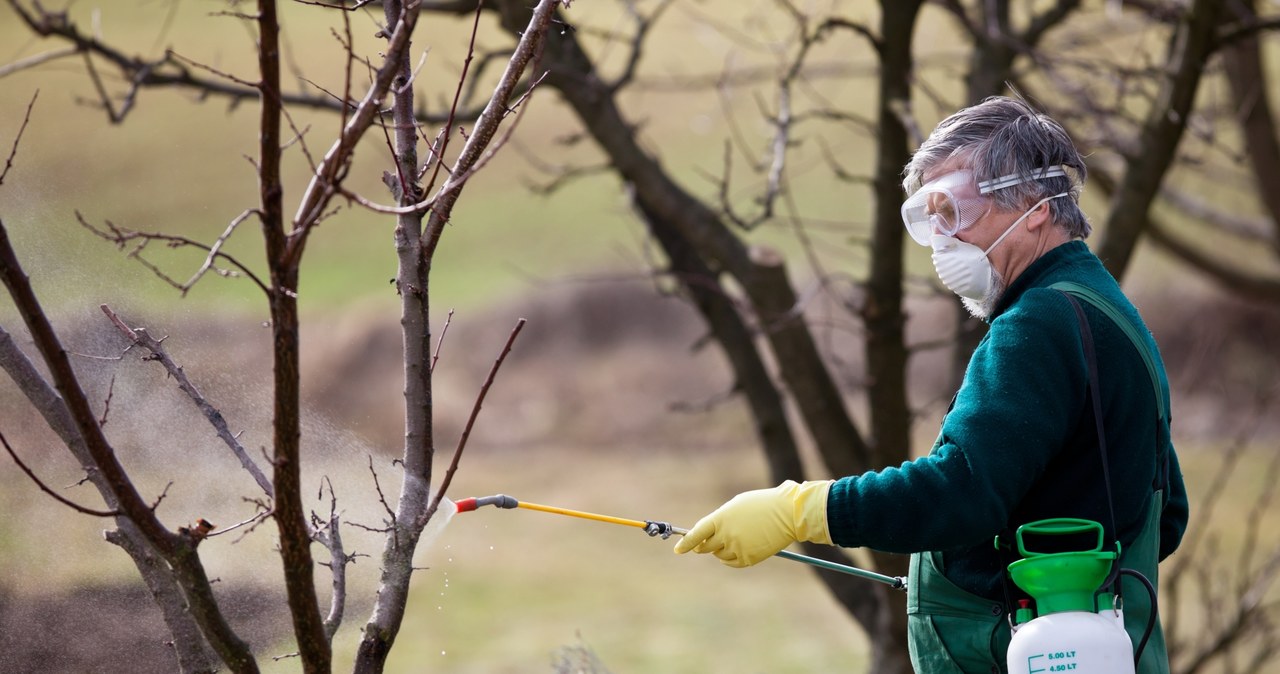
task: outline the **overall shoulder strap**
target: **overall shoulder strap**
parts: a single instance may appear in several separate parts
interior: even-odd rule
[[[1103,477],[1107,498],[1107,503],[1112,535],[1118,538],[1118,532],[1112,495],[1112,485],[1110,477],[1109,462],[1103,418],[1096,353],[1090,325],[1082,307],[1071,292],[1058,288],[1072,305],[1077,318],[1086,365],[1087,376],[1094,417]]]
[[[1167,422],[1169,418],[1164,396],[1155,362],[1155,358],[1143,339],[1137,327],[1108,300],[1095,290],[1079,283],[1065,281],[1052,284],[1050,288],[1067,293],[1087,302],[1105,314],[1120,328],[1133,344],[1140,355],[1148,372],[1152,385],[1159,417],[1162,421]]]
[[[1157,475],[1154,487],[1163,491],[1167,498],[1170,467],[1170,461],[1164,445],[1168,440],[1169,415],[1155,362],[1155,357],[1142,338],[1138,328],[1111,302],[1092,288],[1075,282],[1064,281],[1053,284],[1049,287],[1064,293],[1070,298],[1077,297],[1087,302],[1102,312],[1128,337],[1141,357],[1148,372],[1154,394],[1158,416],[1156,429],[1157,445]]]

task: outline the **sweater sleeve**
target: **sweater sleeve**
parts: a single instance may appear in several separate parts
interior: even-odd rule
[[[1177,549],[1185,532],[1189,518],[1189,501],[1176,452],[1169,445],[1169,475],[1167,499],[1161,514],[1160,525],[1160,543],[1159,560],[1163,561]]]
[[[1066,299],[1058,291],[1030,290],[1019,302],[994,320],[986,337],[975,351],[953,405],[943,421],[940,435],[929,455],[901,465],[836,480],[828,496],[828,519],[832,539],[837,545],[903,553],[948,549],[980,542],[997,534],[1077,423],[1084,405],[1085,369],[1075,317]]]

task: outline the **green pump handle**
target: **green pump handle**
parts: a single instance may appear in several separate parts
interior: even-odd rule
[[[1070,535],[1096,533],[1096,542],[1093,548],[1082,552],[1101,552],[1104,547],[1104,528],[1100,523],[1090,520],[1075,518],[1052,518],[1028,523],[1018,527],[1015,533],[1016,544],[1018,551],[1024,558],[1036,557],[1055,553],[1039,552],[1027,548],[1024,536],[1028,534],[1049,536]]]

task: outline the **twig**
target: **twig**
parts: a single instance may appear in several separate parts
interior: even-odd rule
[[[327,208],[327,204],[334,195],[342,193],[339,188],[357,145],[378,114],[381,101],[390,89],[397,71],[396,64],[400,54],[409,48],[410,38],[418,17],[416,6],[412,11],[404,12],[394,26],[394,30],[388,37],[384,65],[377,71],[373,82],[356,108],[351,114],[337,140],[331,145],[310,180],[293,218],[293,229],[289,232],[284,250],[279,257],[279,264],[295,264],[300,257],[310,233]]]
[[[34,93],[31,100],[27,106],[23,121],[14,140],[3,170],[0,174],[0,185],[3,185],[4,180],[12,166],[22,137],[28,124],[34,104],[39,94],[38,88]]]
[[[321,524],[318,517],[312,512],[312,538],[323,545],[330,553],[329,567],[332,577],[332,593],[329,613],[324,621],[324,632],[327,639],[331,642],[343,619],[346,593],[346,565],[354,559],[345,554],[340,533],[340,519],[337,513],[336,496],[329,478],[325,477],[320,492],[321,497],[326,484],[330,493],[330,515],[327,523]]]
[[[481,388],[447,470],[441,484],[419,523],[425,525],[435,513],[448,488],[457,469],[471,431],[476,420],[488,391],[494,380],[498,370],[509,353],[515,341],[526,322],[525,318],[519,318],[516,323],[505,344],[490,370]]]
[[[265,520],[272,515],[272,511],[268,508],[262,508],[259,512],[247,519],[238,523],[225,528],[221,528],[216,531],[208,533],[206,537],[210,538],[226,534],[246,526],[254,525]]]
[[[104,303],[99,307],[107,317],[131,343],[143,347],[153,354],[152,359],[160,363],[177,382],[179,387],[192,401],[214,428],[219,437],[228,446],[244,468],[254,479],[262,490],[269,496],[274,496],[274,491],[271,482],[249,456],[235,435],[230,430],[220,411],[213,407],[189,379],[181,367],[176,364],[163,348],[160,342],[151,337],[145,328],[131,328]]]
[[[35,474],[18,456],[9,444],[2,433],[0,433],[0,442],[18,467],[43,491],[59,502],[83,514],[99,517],[115,517],[121,515],[120,510],[103,511],[91,509],[81,506],[63,497],[40,480]]]
[[[295,3],[320,7],[324,8],[341,10],[348,13],[353,12],[376,1],[377,0],[359,0],[349,8],[345,4],[337,5],[311,0],[293,0]]]
[[[454,310],[450,308],[443,327],[430,363],[429,372],[433,372],[437,362],[438,362],[440,353],[454,314]]]
[[[166,55],[179,61],[184,62],[197,69],[205,71],[213,75],[240,85],[247,87],[257,88],[258,83],[249,81],[213,67],[203,64],[171,50],[168,50]]]
[[[433,190],[444,162],[444,158],[450,135],[447,131],[453,126],[470,65],[474,57],[476,40],[481,13],[483,9],[484,1],[480,0],[476,4],[473,22],[467,54],[464,60],[461,72],[450,109],[442,130],[441,144],[436,155],[438,159],[435,169],[424,190],[427,194]]]
[[[205,261],[197,271],[179,288],[184,297],[194,285],[208,270],[212,268],[215,260],[222,255],[221,251],[222,247],[238,226],[251,215],[259,214],[259,210],[250,208],[246,210],[230,222],[227,228],[208,249]],[[310,161],[310,155],[306,150],[305,142],[302,149]],[[301,139],[301,133],[297,136]]]
[[[114,392],[115,375],[113,375],[110,381],[108,391],[105,399],[103,412],[98,421],[99,426],[105,426],[109,415],[110,407]]]
[[[394,509],[391,508],[381,488],[379,479],[373,464],[372,455],[368,456],[368,467],[373,479],[376,491],[378,495],[381,505],[390,517],[387,528],[381,530],[353,523],[353,526],[357,526],[372,532],[377,532],[381,533],[389,531],[395,535],[398,530],[397,523],[397,516]]]
[[[184,294],[188,291],[190,286],[176,280],[141,255],[146,246],[152,242],[159,242],[171,248],[191,247],[206,251],[210,257],[225,260],[239,271],[219,270],[220,274],[225,276],[242,275],[254,282],[265,293],[270,295],[271,290],[251,269],[241,263],[234,257],[222,251],[221,246],[227,236],[247,215],[243,214],[236,219],[213,247],[185,237],[154,232],[140,232],[116,226],[110,221],[105,221],[107,231],[98,228],[88,222],[80,212],[76,210],[75,214],[80,225],[101,238],[115,244],[118,248],[124,249],[128,243],[138,242],[128,255],[153,272],[156,276]],[[198,272],[187,284],[194,283],[204,272]]]
[[[422,251],[424,260],[431,260],[460,193],[473,169],[485,163],[505,140],[487,150],[502,121],[511,110],[507,104],[522,75],[531,62],[540,61],[546,41],[546,33],[559,3],[554,0],[540,0],[533,13],[493,94],[473,129],[473,133],[460,152],[454,166],[454,172],[440,188],[434,200],[442,203],[432,205],[432,212],[424,229]]]
[[[68,48],[53,50],[22,59],[0,67],[0,78],[26,69],[35,67],[47,62],[61,58],[76,55],[79,51],[78,47],[73,46]]]

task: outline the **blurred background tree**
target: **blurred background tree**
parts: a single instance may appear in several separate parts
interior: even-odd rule
[[[1020,95],[1063,122],[1089,158],[1091,174],[1084,200],[1097,228],[1090,245],[1137,299],[1163,348],[1175,380],[1175,439],[1185,451],[1210,457],[1188,469],[1199,528],[1164,580],[1175,671],[1235,666],[1256,671],[1276,647],[1271,582],[1278,562],[1273,523],[1258,515],[1216,532],[1241,481],[1258,492],[1244,502],[1269,503],[1267,486],[1252,483],[1275,454],[1253,450],[1274,434],[1280,205],[1274,198],[1280,142],[1269,107],[1275,92],[1275,8],[1248,0],[1084,3],[1072,1],[742,3],[653,0],[578,4],[558,21],[536,70],[559,99],[534,108],[526,124],[538,130],[511,141],[520,156],[495,163],[495,176],[474,210],[456,210],[458,253],[435,267],[437,292],[477,306],[500,298],[523,307],[554,287],[542,282],[514,301],[519,276],[563,278],[576,272],[646,280],[660,293],[687,299],[702,323],[684,343],[719,345],[710,386],[693,386],[694,408],[717,423],[687,425],[657,414],[646,418],[648,463],[663,463],[655,444],[699,448],[709,429],[749,419],[750,437],[729,436],[736,452],[751,444],[762,450],[762,473],[723,483],[721,493],[690,495],[694,479],[665,490],[689,501],[685,518],[701,513],[693,504],[786,478],[840,476],[904,461],[927,447],[937,419],[981,330],[933,280],[925,257],[902,246],[900,169],[934,122],[993,93]],[[68,58],[102,64],[113,59],[64,42],[14,39],[22,50],[11,59],[4,120],[20,117],[21,76],[55,73],[77,94],[115,113],[158,87],[168,99],[196,96],[235,103],[253,96],[215,77],[163,79],[151,56],[118,63],[118,91],[106,95],[82,66],[65,73]],[[908,672],[901,598],[860,581],[820,574],[824,588],[864,631],[868,671]],[[358,216],[334,214],[332,248],[313,251],[322,269],[300,303],[374,303],[377,248],[362,241]],[[149,28],[131,32],[135,53],[162,53],[162,43],[208,50],[189,58],[229,70],[234,56],[182,31],[205,20],[175,3],[138,10]],[[285,41],[298,86],[282,95],[301,128],[336,115],[330,77],[342,70],[315,62],[311,47]],[[541,398],[562,379],[582,383],[593,348],[622,358],[630,353],[586,326],[568,355],[532,346],[535,357],[564,356],[571,367],[540,372],[525,393]],[[626,443],[620,418],[597,420],[600,430],[562,422],[572,409],[531,425],[548,445]],[[652,318],[633,294],[634,310],[586,297],[550,317],[546,340],[565,339],[570,316],[583,324]],[[441,58],[461,64],[463,24],[476,2],[423,2],[424,30],[438,30]],[[197,144],[132,153],[139,164],[178,159],[197,176],[205,204],[233,203]],[[375,407],[368,391],[319,407],[380,444],[380,430],[351,411]],[[449,88],[424,72],[417,119],[432,129],[445,119]],[[496,0],[479,8],[486,22],[516,36],[529,21],[527,3]],[[472,81],[489,82],[512,43],[483,30]],[[37,145],[50,165],[82,158],[81,143],[49,141]],[[221,114],[206,104],[159,116],[180,129]],[[855,551],[856,562],[893,574],[905,572],[905,558]],[[677,465],[694,473],[716,465],[717,457],[684,453]],[[188,193],[147,179],[154,219],[167,193]],[[27,197],[18,212],[51,211],[49,199]],[[220,290],[222,311],[242,311],[233,291]],[[347,373],[367,377],[374,365],[358,358]],[[669,334],[663,368],[693,367],[676,362]],[[807,546],[807,553],[841,560],[839,551]],[[83,175],[105,175],[90,156]],[[352,180],[378,173],[356,163]],[[64,190],[56,201],[74,205],[75,190]],[[658,385],[652,397],[681,395]],[[78,235],[60,225],[59,241]],[[583,460],[571,452],[566,473]]]

